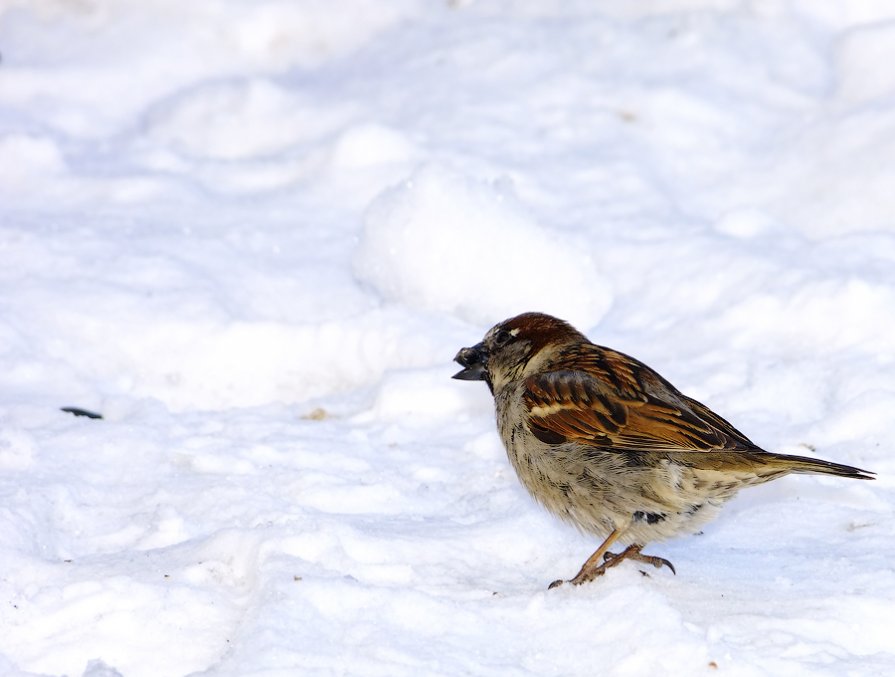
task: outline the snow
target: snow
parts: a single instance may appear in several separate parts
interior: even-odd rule
[[[387,191],[370,205],[354,263],[358,279],[369,282],[386,299],[431,312],[447,312],[485,325],[495,317],[508,317],[528,304],[540,308],[549,307],[570,321],[602,318],[611,303],[604,279],[594,270],[594,262],[581,252],[584,244],[572,236],[561,242],[527,216],[517,198],[496,186],[480,183],[437,167],[425,167],[399,187]],[[448,275],[432,275],[433,262],[443,262],[449,265]]]
[[[0,648],[0,675],[557,675],[584,674],[875,675],[895,672],[892,419],[895,402],[895,84],[891,68],[895,10],[883,0],[844,1],[496,2],[214,0],[203,2],[13,1],[0,6]],[[624,565],[587,587],[545,589],[550,580],[571,576],[598,544],[541,511],[518,484],[496,434],[490,397],[482,384],[451,381],[453,355],[500,319],[530,309],[567,318],[596,341],[636,355],[769,449],[850,463],[879,473],[875,483],[802,475],[744,491],[699,535],[647,546],[675,563],[678,575]],[[102,421],[62,413],[66,405],[103,413]]]

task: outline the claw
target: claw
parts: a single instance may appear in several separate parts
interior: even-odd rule
[[[662,565],[667,566],[671,570],[673,575],[676,575],[676,571],[674,565],[668,560],[663,558],[658,557],[654,558],[660,561],[654,564],[656,567],[661,569]]]

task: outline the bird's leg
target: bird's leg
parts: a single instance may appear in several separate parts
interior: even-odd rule
[[[607,568],[614,566],[616,562],[614,560],[602,561],[606,555],[611,555],[608,552],[609,547],[618,539],[622,532],[620,529],[614,529],[599,547],[586,561],[582,566],[577,575],[568,582],[577,585],[590,581],[604,573]],[[560,586],[565,582],[561,578],[552,582],[547,588],[550,589]]]
[[[639,545],[631,545],[618,555],[608,552],[603,553],[604,565],[605,568],[610,568],[618,564],[625,559],[631,559],[650,564],[659,569],[666,565],[676,576],[676,570],[669,560],[656,556],[644,555],[641,551],[643,546]]]

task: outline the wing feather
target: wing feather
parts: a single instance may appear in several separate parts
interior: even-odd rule
[[[756,446],[726,421],[696,401],[686,397],[649,368],[618,352],[608,358],[624,361],[622,370],[613,362],[613,369],[560,369],[530,376],[525,382],[523,398],[528,411],[528,419],[532,432],[543,442],[554,445],[566,442],[576,442],[613,451],[707,452],[755,450]],[[605,376],[610,371],[614,376]]]

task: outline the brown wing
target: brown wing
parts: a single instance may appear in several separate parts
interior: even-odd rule
[[[562,369],[532,376],[527,379],[523,398],[528,410],[529,425],[537,438],[551,445],[574,441],[607,450],[680,452],[757,450],[756,446],[726,421],[696,401],[684,396],[654,371],[628,356],[592,346],[586,371],[578,369]],[[572,362],[581,364],[583,355],[575,355]]]

